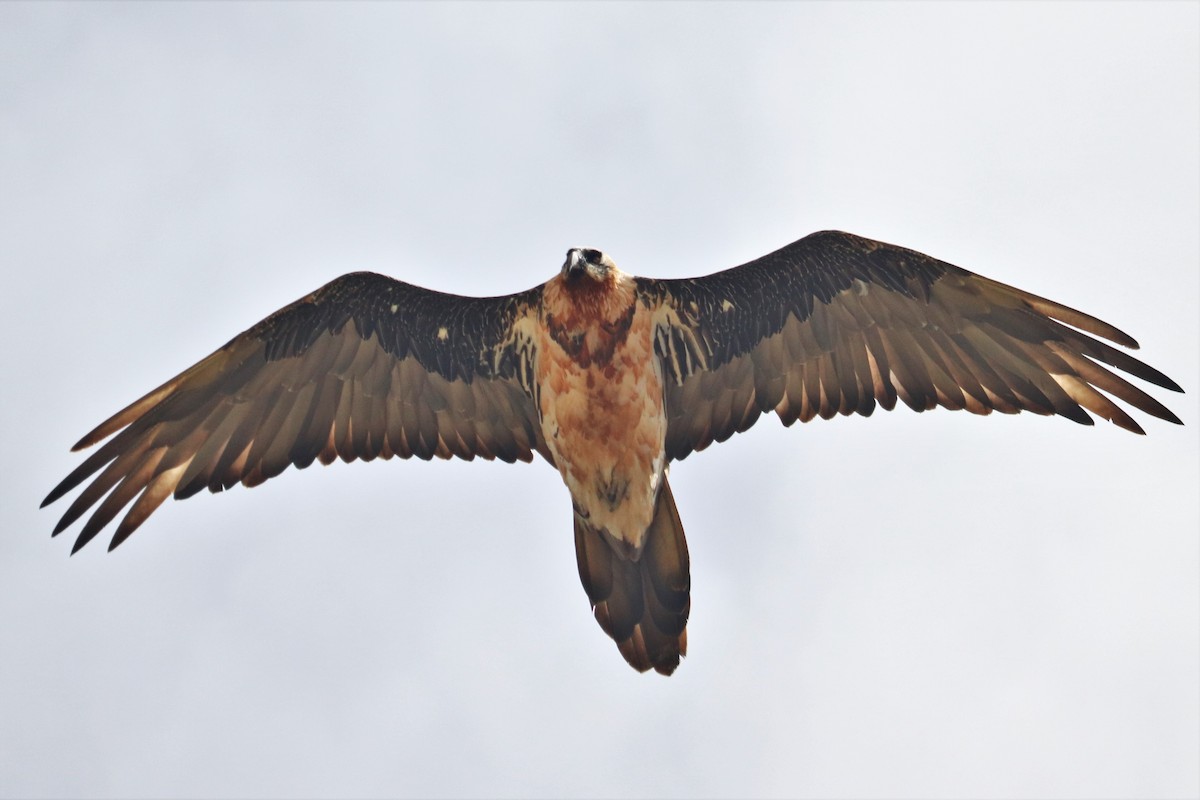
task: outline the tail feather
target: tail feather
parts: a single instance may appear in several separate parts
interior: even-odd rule
[[[686,653],[686,624],[690,608],[690,563],[682,525],[669,486],[664,479],[653,517],[640,555],[626,555],[613,547],[602,532],[595,530],[576,514],[575,521],[576,552],[580,577],[598,622],[604,631],[617,642],[618,648],[629,664],[640,671],[652,669],[669,676]]]

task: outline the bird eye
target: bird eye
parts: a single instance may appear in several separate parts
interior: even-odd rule
[[[588,263],[597,264],[601,262],[603,255],[600,251],[588,248],[581,251],[584,258]]]

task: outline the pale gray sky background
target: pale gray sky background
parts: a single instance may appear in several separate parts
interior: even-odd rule
[[[0,788],[2,796],[718,796],[951,797],[1193,796],[1200,792],[1200,635],[1198,302],[1200,285],[1200,4],[1165,4],[158,4],[0,4],[0,195],[5,455],[0,492]],[[71,536],[48,538],[65,503],[39,513],[37,503],[82,458],[67,448],[97,422],[277,308],[348,270],[371,269],[442,290],[488,295],[525,289],[553,275],[569,245],[596,245],[632,273],[685,277],[729,267],[830,226],[898,243],[1095,313],[1139,338],[1145,359],[1180,382],[1188,395],[1154,391],[1187,422],[1183,429],[1142,417],[1148,437],[1056,419],[902,412],[783,428],[773,420],[678,465],[671,476],[692,549],[694,597],[688,657],[672,679],[633,673],[593,622],[575,570],[568,493],[548,466],[399,461],[292,471],[262,487],[168,504],[113,555],[100,540],[70,559]]]

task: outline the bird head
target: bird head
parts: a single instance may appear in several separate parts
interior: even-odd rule
[[[567,251],[566,258],[561,269],[561,273],[564,278],[571,282],[577,281],[585,276],[596,282],[603,282],[615,269],[615,265],[609,257],[601,251],[590,248],[572,248]]]

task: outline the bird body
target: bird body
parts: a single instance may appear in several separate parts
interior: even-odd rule
[[[1144,431],[1113,398],[1166,421],[1181,422],[1165,406],[1112,370],[1181,392],[1167,376],[1100,339],[1136,349],[1133,338],[1095,317],[907,249],[840,232],[819,232],[746,264],[699,278],[665,280],[627,276],[597,249],[571,248],[558,275],[538,287],[506,297],[470,298],[436,292],[370,273],[347,274],[278,311],[94,428],[74,449],[103,444],[49,493],[43,506],[87,482],[53,530],[56,535],[91,510],[72,550],[78,550],[127,507],[109,547],[120,545],[165,499],[265,482],[290,466],[396,457],[531,460],[536,452],[556,467],[571,495],[578,571],[597,620],[633,667],[670,674],[686,651],[691,586],[688,549],[667,476],[668,465],[751,426],[764,413],[775,412],[785,424],[893,408],[898,400],[918,411],[941,407],[981,414],[1032,411],[1091,425],[1090,411],[1134,433]]]
[[[641,670],[653,666],[669,674],[687,649],[683,635],[690,606],[688,560],[682,529],[666,481],[664,387],[662,366],[653,353],[654,327],[652,307],[639,298],[636,283],[601,253],[576,248],[569,251],[561,274],[545,284],[536,336],[538,360],[536,393],[543,440],[572,497],[579,572],[601,626],[615,639],[629,662]],[[649,538],[657,539],[653,554],[642,559]]]
[[[665,467],[666,419],[663,406],[662,368],[653,356],[653,329],[650,309],[637,301],[635,281],[611,265],[602,279],[556,277],[547,283],[542,301],[545,324],[538,327],[538,404],[543,439],[570,492],[576,512],[631,557],[639,555],[653,514]]]

